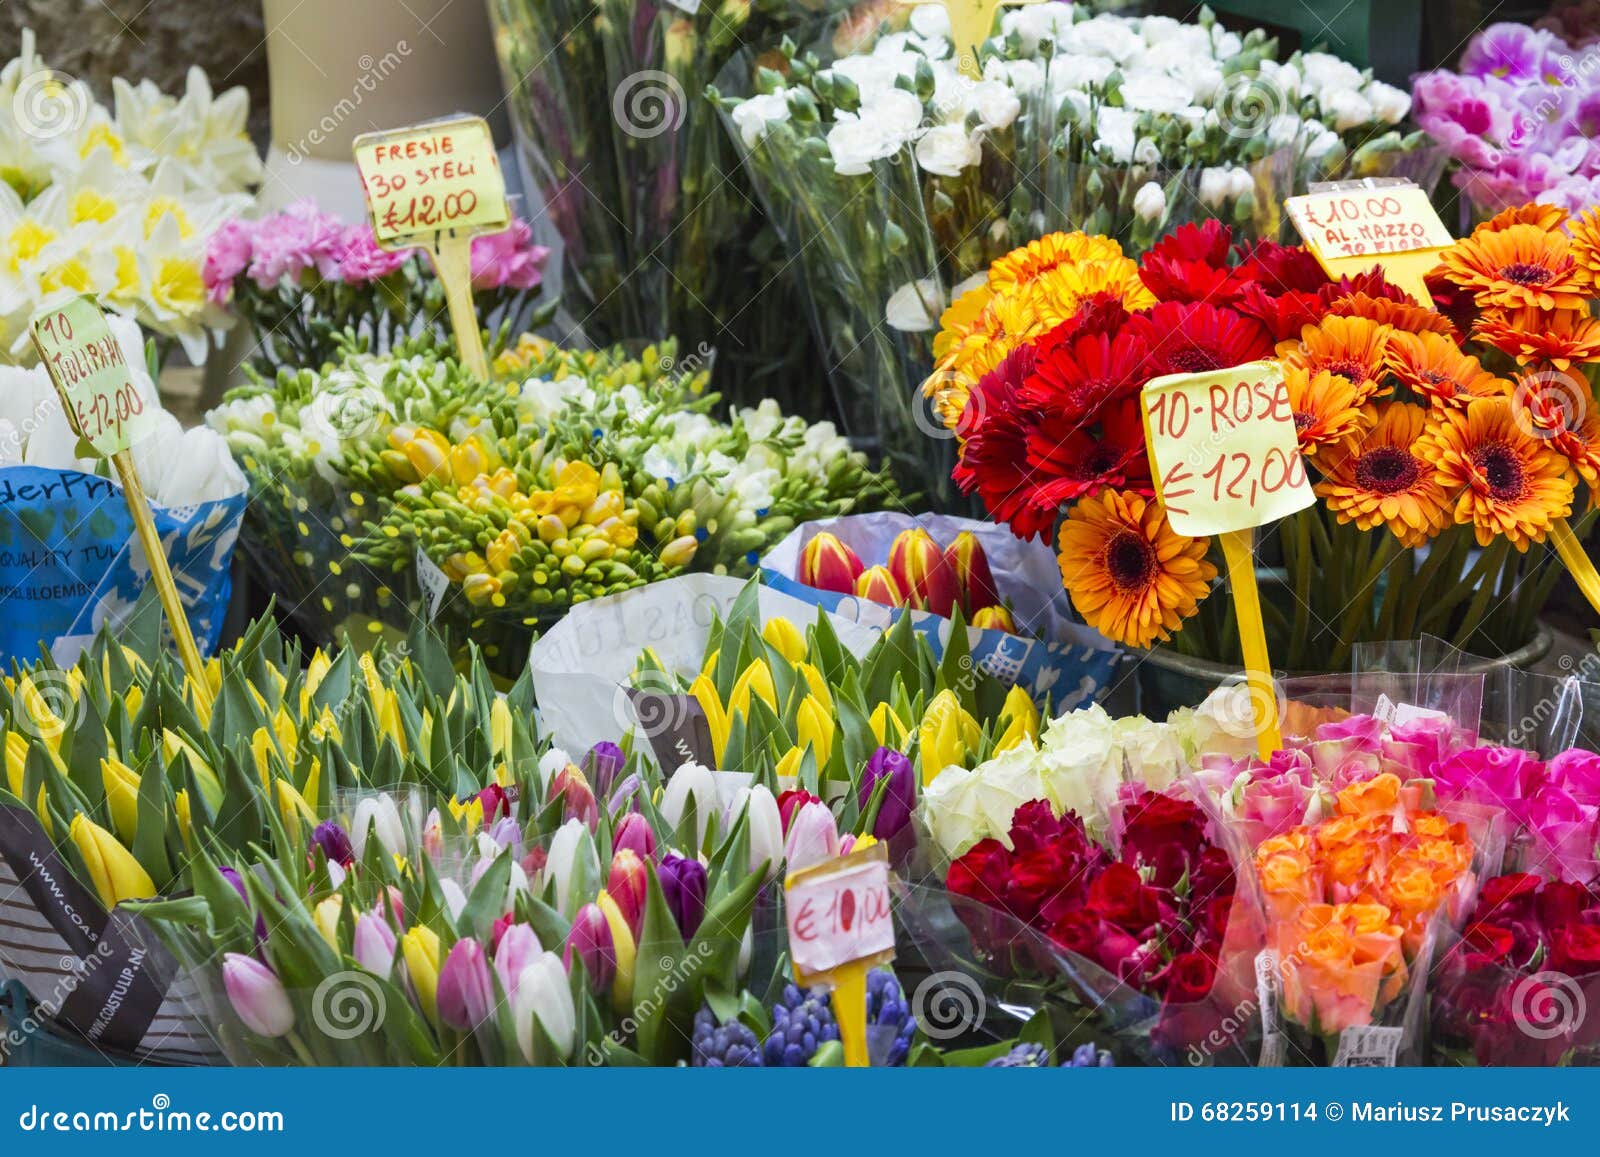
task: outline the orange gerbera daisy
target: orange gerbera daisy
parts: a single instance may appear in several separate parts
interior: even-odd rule
[[[1588,211],[1573,222],[1570,231],[1572,252],[1581,267],[1585,269],[1593,281],[1600,281],[1600,207]]]
[[[1418,456],[1414,449],[1427,427],[1427,409],[1418,405],[1398,402],[1385,405],[1379,417],[1375,406],[1366,408],[1375,423],[1365,435],[1352,439],[1339,449],[1323,455],[1324,480],[1314,488],[1342,523],[1354,522],[1360,529],[1369,531],[1383,524],[1408,548],[1420,547],[1450,522],[1446,496],[1433,466]]]
[[[976,331],[986,308],[995,295],[993,290],[986,284],[972,289],[955,299],[942,314],[940,320],[940,332],[934,337],[933,352],[935,360],[943,360],[967,336]]]
[[[1065,587],[1085,621],[1111,639],[1134,647],[1167,640],[1206,596],[1217,569],[1204,559],[1209,541],[1180,535],[1172,529],[1159,505],[1134,493],[1107,489],[1095,496],[1080,500],[1072,508],[1059,533],[1059,563]]]
[[[1568,460],[1590,487],[1592,503],[1600,480],[1600,415],[1593,392],[1586,378],[1574,373],[1550,369],[1525,374],[1518,380],[1513,398],[1513,413],[1524,432],[1545,441]]]
[[[1301,453],[1313,458],[1321,451],[1338,445],[1365,429],[1372,421],[1371,407],[1364,411],[1359,387],[1343,376],[1324,370],[1314,374],[1301,366],[1285,365],[1284,370],[1286,389],[1294,419]]]
[[[1317,324],[1304,326],[1299,340],[1279,343],[1276,351],[1286,367],[1294,366],[1306,370],[1313,376],[1326,372],[1344,377],[1357,387],[1358,406],[1379,392],[1379,384],[1385,374],[1390,340],[1395,331],[1392,326],[1361,317],[1330,315]]]
[[[1329,312],[1345,316],[1363,317],[1378,323],[1391,325],[1398,331],[1415,333],[1432,332],[1451,337],[1457,336],[1456,327],[1448,318],[1435,310],[1414,304],[1354,292],[1335,299],[1329,306]]]
[[[1589,271],[1578,264],[1565,234],[1546,231],[1536,225],[1515,224],[1497,232],[1477,233],[1442,252],[1439,269],[1449,281],[1472,292],[1479,307],[1586,309],[1593,284]]]
[[[1573,362],[1586,363],[1600,358],[1600,322],[1582,310],[1490,309],[1481,316],[1473,330],[1474,338],[1486,342],[1524,365],[1539,362],[1549,363],[1564,371],[1571,368]]]
[[[1561,228],[1569,218],[1568,212],[1559,206],[1537,203],[1528,203],[1504,210],[1474,229],[1473,235],[1503,231],[1518,224],[1532,225],[1547,232],[1553,232]]]
[[[1423,334],[1396,333],[1390,343],[1391,365],[1397,377],[1433,404],[1452,406],[1465,405],[1474,398],[1510,394],[1511,383],[1484,369],[1477,358],[1464,353],[1454,339],[1428,332]]]
[[[1124,308],[1131,312],[1146,310],[1157,304],[1157,299],[1140,278],[1137,262],[1119,256],[1102,260],[1058,265],[1031,281],[1024,291],[1046,330],[1072,318],[1091,299],[1101,296],[1119,300]]]
[[[1488,546],[1498,535],[1506,538],[1521,552],[1532,542],[1544,541],[1553,522],[1570,514],[1575,490],[1575,477],[1566,459],[1552,448],[1550,443],[1529,433],[1516,418],[1511,398],[1496,397],[1475,399],[1465,408],[1437,412],[1429,431],[1418,444],[1419,456],[1436,464],[1440,482],[1453,504],[1456,524],[1473,524],[1479,545]]]
[[[1027,285],[1059,266],[1120,258],[1124,256],[1120,245],[1111,238],[1079,232],[1057,232],[1046,235],[995,260],[989,269],[989,286],[997,292],[1007,292]]]

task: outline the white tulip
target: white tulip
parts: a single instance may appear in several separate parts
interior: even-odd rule
[[[669,779],[658,810],[674,833],[687,814],[691,801],[694,809],[696,832],[696,847],[703,843],[714,811],[718,803],[717,786],[714,774],[707,768],[697,763],[689,762],[680,766]]]
[[[407,851],[405,830],[395,798],[385,793],[361,798],[358,802],[351,821],[350,837],[356,860],[364,859],[368,836],[375,836],[383,848],[392,855],[403,856]]]
[[[569,919],[576,911],[585,894],[577,885],[582,881],[599,881],[598,855],[590,831],[581,820],[574,818],[565,822],[552,838],[544,868],[545,878],[554,884],[556,907]]]
[[[512,1006],[519,1046],[528,1062],[534,1061],[533,1024],[536,1019],[562,1059],[569,1055],[575,1042],[576,1014],[567,974],[560,959],[555,953],[546,951],[524,969],[518,980]]]
[[[730,823],[736,822],[740,815],[747,815],[750,849],[749,862],[750,872],[756,872],[764,867],[769,877],[775,874],[784,856],[784,837],[781,818],[776,801],[770,790],[762,784],[740,789],[731,803],[728,812]]]
[[[244,492],[247,486],[246,479],[229,452],[225,439],[210,429],[199,427],[184,431],[175,448],[175,459],[162,474],[160,486],[150,488],[151,496],[164,507],[181,507],[225,499]]]

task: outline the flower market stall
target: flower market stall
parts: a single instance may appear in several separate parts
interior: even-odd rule
[[[1591,558],[1600,472],[1600,155],[1591,142],[1594,6],[1564,2],[1536,24],[1494,23],[1399,86],[1318,43],[1203,8],[1190,19],[1096,3],[492,2],[489,11],[514,137],[446,108],[413,125],[361,124],[349,176],[364,219],[307,199],[267,212],[245,94],[200,60],[177,95],[132,79],[103,94],[47,66],[32,32],[0,74],[0,958],[0,1063],[260,1068],[1557,1068],[1600,1060],[1600,574]]]

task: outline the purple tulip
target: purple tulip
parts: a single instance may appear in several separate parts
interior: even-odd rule
[[[591,983],[598,992],[607,991],[616,972],[617,963],[615,947],[609,924],[598,905],[590,903],[583,906],[576,915],[565,944],[564,961],[569,971],[572,967],[574,954],[582,960]]]
[[[696,933],[704,916],[707,885],[706,867],[698,861],[668,853],[662,860],[656,872],[665,900],[683,937],[688,940]]]
[[[626,759],[620,747],[610,741],[602,741],[595,744],[582,758],[581,766],[597,797],[603,799],[608,798],[612,788],[626,763]]]
[[[363,912],[357,916],[354,928],[352,954],[358,963],[367,970],[387,980],[391,975],[397,946],[397,938],[385,919],[377,912]]]
[[[338,864],[343,867],[349,867],[354,861],[354,850],[349,836],[339,824],[333,821],[326,821],[316,826],[312,834],[312,840],[323,852],[328,862]]]
[[[613,853],[623,850],[631,850],[643,861],[647,862],[654,859],[657,843],[655,834],[648,821],[639,813],[628,813],[617,826],[613,833],[612,841]]]
[[[519,923],[506,928],[494,952],[494,967],[504,993],[508,1000],[515,996],[522,972],[542,954],[543,950],[536,934],[529,924]]]
[[[860,781],[858,792],[859,805],[863,811],[867,809],[880,781],[887,779],[889,783],[883,792],[872,832],[879,840],[890,840],[909,824],[916,800],[914,768],[908,757],[894,748],[879,746],[870,757]]]
[[[276,974],[265,965],[250,957],[228,952],[224,957],[223,980],[228,999],[240,1019],[250,1030],[263,1037],[274,1038],[284,1036],[292,1030],[295,1018],[287,993]]]
[[[487,834],[501,849],[510,849],[514,858],[520,860],[523,854],[522,843],[522,830],[517,821],[508,817],[503,817],[494,823],[488,830]]]
[[[240,873],[230,866],[219,866],[218,871],[238,894],[248,910],[252,907],[246,886]],[[265,924],[264,917],[258,914],[256,920],[254,932],[258,944],[264,944],[267,938],[267,928]]]
[[[635,797],[639,795],[642,787],[642,782],[638,773],[633,773],[620,780],[606,797],[606,807],[608,814],[613,815],[620,811],[632,807]]]
[[[438,1014],[442,1022],[461,1031],[470,1031],[487,1018],[494,1001],[494,991],[487,960],[481,944],[470,936],[457,941],[448,954],[438,976],[436,996]]]

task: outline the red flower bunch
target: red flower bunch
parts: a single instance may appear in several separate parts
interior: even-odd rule
[[[1462,938],[1437,966],[1433,1003],[1434,1035],[1442,1042],[1469,1045],[1479,1065],[1552,1065],[1570,1050],[1600,1045],[1600,1025],[1584,1014],[1600,996],[1600,897],[1583,885],[1557,880],[1544,881],[1532,873],[1513,873],[1486,882]]]
[[[1064,506],[1109,488],[1153,496],[1138,396],[1146,382],[1162,375],[1219,369],[1273,356],[1277,340],[1298,336],[1302,327],[1327,312],[1331,285],[1309,252],[1268,242],[1238,247],[1228,226],[1211,220],[1175,230],[1146,254],[1136,270],[1149,308],[1126,308],[1135,293],[1085,295],[1070,316],[1036,338],[1015,344],[971,389],[955,429],[963,448],[953,476],[964,491],[978,493],[990,513],[1025,538],[1045,535]]]
[[[1016,809],[1009,835],[1011,849],[996,839],[983,840],[950,865],[946,885],[951,892],[1000,911],[1045,934],[1059,948],[1091,960],[1132,987],[1163,1002],[1157,1034],[1170,1046],[1198,1040],[1220,1021],[1222,1010],[1209,1007],[1234,900],[1235,878],[1230,858],[1207,838],[1205,816],[1194,804],[1143,790],[1126,801],[1120,853],[1116,858],[1089,838],[1081,822],[1070,813],[1057,819],[1046,801],[1034,801]],[[981,937],[997,934],[993,924],[973,932]]]

